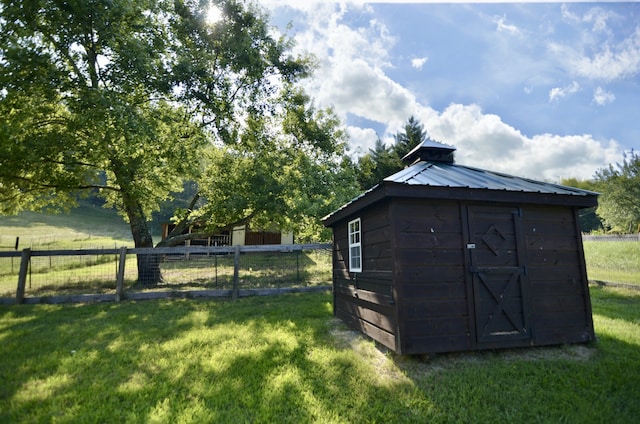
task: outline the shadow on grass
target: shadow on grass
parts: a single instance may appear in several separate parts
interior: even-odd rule
[[[430,359],[394,356],[376,349],[373,343],[354,334],[350,341],[335,334],[348,331],[331,316],[331,295],[321,293],[223,301],[168,301],[126,302],[118,304],[13,306],[0,308],[0,422],[155,422],[607,422],[633,422],[640,414],[638,376],[640,372],[640,350],[638,345],[607,334],[591,345],[565,346],[525,350],[443,355]],[[627,297],[621,296],[619,305],[606,311],[617,319]],[[639,322],[637,311],[623,316],[631,322]],[[594,309],[601,314],[600,298],[596,294]],[[575,354],[587,348],[589,355]]]
[[[591,285],[590,291],[593,313],[603,315],[615,319],[621,319],[632,322],[640,322],[640,290]]]
[[[2,363],[0,367],[0,422],[48,421],[93,422],[109,421],[128,422],[310,422],[320,420],[349,422],[402,416],[417,423],[425,414],[406,411],[396,392],[410,389],[410,383],[383,385],[374,383],[375,370],[347,348],[338,348],[332,343],[327,322],[331,319],[330,296],[326,294],[244,299],[237,302],[213,301],[173,301],[72,306],[9,307],[0,309]]]

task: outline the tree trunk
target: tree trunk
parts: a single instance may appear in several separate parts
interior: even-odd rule
[[[140,206],[136,201],[128,202],[125,201],[125,208],[129,221],[134,243],[136,248],[153,248],[153,240],[145,217]],[[160,267],[160,255],[154,254],[138,254],[137,258],[138,276],[137,283],[144,287],[153,287],[162,281],[162,277]]]

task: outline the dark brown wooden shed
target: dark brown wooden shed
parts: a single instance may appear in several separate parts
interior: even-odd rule
[[[578,214],[579,209],[597,205],[597,193],[454,164],[454,148],[428,140],[404,157],[410,165],[324,218],[325,225],[333,229],[333,291],[335,316],[396,352],[404,355],[587,342],[594,339],[591,307]]]

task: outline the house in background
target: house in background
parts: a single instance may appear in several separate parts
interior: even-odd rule
[[[293,244],[294,239],[293,232],[263,231],[250,230],[246,225],[242,226],[234,227],[233,231],[224,231],[206,238],[190,240],[184,243],[187,246],[227,246],[244,245]],[[166,238],[171,231],[176,227],[171,223],[162,223],[162,239]],[[193,227],[189,227],[188,231],[189,233],[197,231]]]
[[[324,218],[324,224],[333,229],[333,281],[334,315],[399,354],[418,354],[587,342],[594,339],[591,306],[578,215],[580,209],[597,205],[597,193],[454,164],[454,147],[427,140],[403,158],[410,165]]]

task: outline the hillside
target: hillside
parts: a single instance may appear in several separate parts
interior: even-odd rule
[[[67,247],[71,248],[110,247],[114,245],[132,244],[130,229],[127,223],[112,209],[107,209],[86,203],[82,203],[79,207],[75,208],[68,213],[53,214],[30,212],[23,212],[16,216],[0,216],[0,250],[14,249],[17,237],[19,237],[19,248],[42,246],[50,248],[60,248]]]

